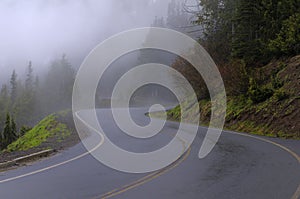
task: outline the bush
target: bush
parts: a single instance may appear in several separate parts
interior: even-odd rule
[[[250,78],[248,93],[248,94],[250,98],[253,103],[258,103],[263,102],[271,97],[274,93],[274,91],[272,89],[268,88],[259,88],[256,82],[253,78]]]
[[[279,78],[275,75],[273,75],[271,80],[272,86],[274,89],[278,89],[282,87],[284,85],[283,81],[279,80]]]

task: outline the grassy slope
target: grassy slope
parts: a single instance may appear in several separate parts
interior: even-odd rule
[[[246,132],[256,134],[269,136],[300,139],[300,109],[299,111],[300,103],[300,56],[295,57],[283,62],[281,61],[273,62],[260,69],[260,72],[267,78],[263,85],[259,86],[271,87],[271,82],[270,75],[275,75],[278,80],[283,83],[282,87],[275,89],[274,95],[265,101],[257,104],[254,104],[248,97],[242,96],[228,96],[227,103],[226,123],[225,126],[227,129]],[[210,115],[210,102],[206,100],[199,102],[202,124],[208,124]],[[168,111],[168,115],[169,119],[176,120],[180,120],[180,108],[176,107],[175,109]]]
[[[66,115],[67,114],[62,112],[58,114],[52,114],[48,116],[38,123],[33,129],[29,131],[23,136],[8,146],[7,149],[8,152],[17,151],[26,151],[26,150],[41,146],[44,143],[50,140],[51,139],[55,139],[55,142],[60,142],[71,134],[70,130],[67,126],[66,124],[61,122],[61,118],[65,117]]]

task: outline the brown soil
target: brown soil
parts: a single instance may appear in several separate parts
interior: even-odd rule
[[[260,130],[259,134],[266,134],[278,137],[293,138],[300,138],[300,68],[300,55],[286,60],[274,61],[262,68],[261,73],[266,77],[264,82],[269,84],[271,75],[275,74],[280,81],[283,82],[283,86],[279,90],[289,95],[285,99],[279,100],[274,96],[269,99],[246,110],[240,114],[238,118],[232,120],[226,125],[229,127],[235,124],[235,128],[238,130],[251,131],[251,126],[244,125],[246,121],[259,126]]]

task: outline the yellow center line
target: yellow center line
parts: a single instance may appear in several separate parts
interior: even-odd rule
[[[118,188],[105,194],[101,196],[95,198],[100,198],[104,199],[119,195],[129,190],[133,189],[146,183],[154,179],[159,177],[165,173],[176,167],[188,157],[190,153],[191,148],[189,148],[185,155],[180,159],[179,157],[178,161],[166,168],[159,171],[146,176],[136,181],[135,181],[128,185],[126,185],[118,189]],[[282,149],[287,152],[295,158],[298,162],[300,165],[300,156],[296,153],[290,149],[280,144],[270,140],[248,134],[239,133],[235,132],[230,132],[226,131],[226,133],[234,134],[252,138],[269,143],[278,147]],[[300,183],[296,191],[291,198],[292,199],[299,199],[300,197]],[[184,146],[185,146],[185,142],[182,138],[176,137],[181,141],[182,141]]]
[[[179,165],[184,161],[186,160],[190,153],[191,149],[190,147],[185,154],[176,161],[167,167],[161,170],[150,174],[142,178],[120,188],[115,189],[100,196],[93,198],[95,199],[100,198],[104,199],[113,197],[114,196],[119,195],[125,192],[140,186],[161,176],[171,170],[175,168]]]
[[[292,155],[298,162],[300,166],[300,156],[296,153],[290,149],[280,144],[270,140],[260,137],[255,136],[248,134],[233,132],[226,131],[226,133],[234,134],[243,136],[252,138],[269,143],[278,147],[287,152],[291,155]],[[299,199],[300,197],[300,182],[296,191],[291,198],[292,199]]]
[[[190,146],[186,152],[186,141],[178,136],[174,136],[182,143],[183,147],[183,149],[181,157],[180,157],[174,162],[168,166],[156,172],[154,172],[128,184],[121,187],[122,188],[117,188],[104,194],[100,196],[96,196],[96,197],[92,199],[102,198],[103,199],[110,198],[114,196],[119,195],[125,192],[135,188],[155,179],[166,173],[176,167],[184,161],[185,161],[188,156],[189,156],[191,150]]]

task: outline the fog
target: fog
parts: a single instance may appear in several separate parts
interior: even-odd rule
[[[21,75],[25,73],[26,66],[31,59],[35,72],[42,73],[49,65],[51,61],[65,53],[67,57],[74,67],[78,67],[88,53],[99,43],[110,36],[114,34],[127,29],[148,26],[152,23],[155,16],[166,16],[169,0],[163,0],[159,1],[155,0],[29,0],[25,1],[21,0],[2,0],[0,3],[0,25],[1,29],[0,34],[0,83],[7,81],[10,76],[13,69],[16,69],[17,73]]]

